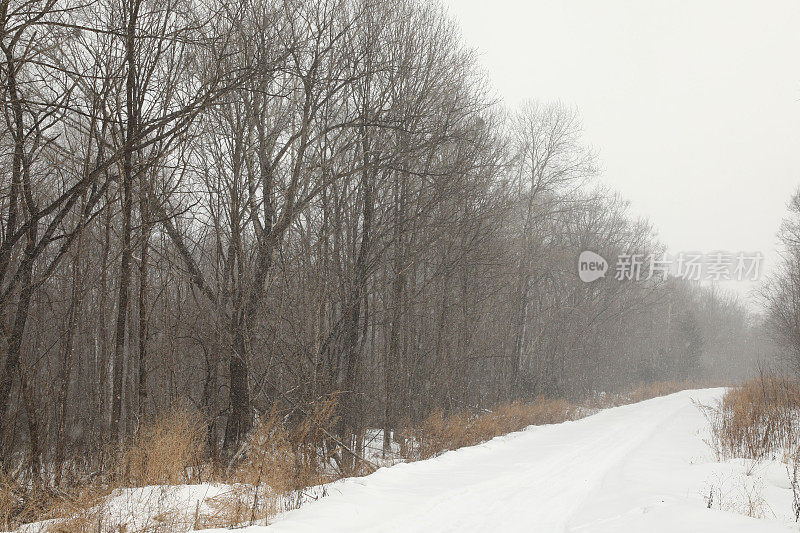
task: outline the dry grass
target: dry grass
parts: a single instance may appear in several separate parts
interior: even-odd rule
[[[97,486],[87,482],[78,486],[63,487],[58,490],[24,481],[15,480],[0,475],[0,531],[9,531],[27,523],[79,515],[93,506],[109,493],[111,489]]]
[[[752,461],[745,475],[745,480],[750,478],[756,466],[763,460],[779,460],[786,463],[786,469],[793,495],[792,510],[795,520],[800,514],[800,489],[798,485],[798,467],[800,463],[800,380],[762,372],[759,377],[731,389],[714,405],[699,405],[709,422],[710,437],[706,440],[720,461],[737,458]],[[749,486],[745,484],[729,509],[752,517],[761,518],[771,512],[758,486]]]
[[[12,529],[24,523],[54,519],[45,530],[59,533],[154,532],[214,528],[231,528],[254,524],[267,524],[275,514],[300,506],[306,489],[338,479],[346,474],[333,467],[332,454],[339,450],[330,437],[335,423],[335,401],[330,397],[299,410],[283,411],[278,405],[262,416],[240,451],[227,469],[212,468],[208,462],[204,444],[206,428],[198,414],[190,410],[176,410],[142,429],[138,438],[122,451],[108,452],[103,475],[77,483],[59,492],[27,488],[22,484],[0,478],[0,530]],[[596,401],[577,404],[558,399],[539,398],[533,401],[507,403],[479,413],[459,412],[446,415],[436,410],[417,426],[408,425],[403,431],[403,445],[398,460],[416,460],[432,457],[445,451],[473,445],[534,425],[558,423],[583,417],[597,408],[631,403],[689,388],[691,384],[669,382],[640,387],[627,393],[603,396],[602,404]],[[200,482],[214,482],[226,484],[230,490],[198,502],[196,510],[171,509],[168,499],[155,496],[152,515],[143,523],[119,523],[119,517],[112,519],[108,501],[133,487],[186,485]],[[367,465],[354,474],[367,474],[373,470]]]
[[[328,467],[330,458],[323,453],[323,442],[334,423],[335,403],[331,398],[314,404],[300,421],[292,426],[288,425],[277,405],[261,419],[241,450],[239,458],[225,476],[225,482],[233,484],[232,491],[209,501],[214,511],[198,518],[195,528],[222,527],[234,527],[243,525],[266,524],[275,514],[298,507],[302,500],[302,489],[331,481],[338,477]]]
[[[671,394],[685,390],[699,388],[697,383],[689,381],[682,382],[678,381],[664,381],[641,385],[626,394],[628,400],[624,403],[635,403],[646,400]]]
[[[434,411],[418,426],[404,429],[403,434],[410,438],[411,445],[405,446],[402,455],[405,460],[427,459],[445,451],[478,444],[498,436],[521,430],[528,426],[559,423],[580,418],[596,410],[634,403],[675,393],[684,390],[710,386],[693,382],[666,381],[642,385],[628,391],[594,397],[580,404],[571,403],[560,399],[539,398],[531,402],[518,401],[499,405],[492,409],[478,414],[461,412],[445,415],[440,411]]]
[[[44,505],[43,497],[38,490],[28,489],[20,482],[0,473],[0,530],[6,530],[16,526],[17,524],[26,522],[41,516]]]
[[[707,492],[704,497],[707,508],[732,512],[755,518],[764,518],[775,515],[763,495],[763,480],[748,475],[725,478],[719,477],[706,488]]]
[[[756,460],[771,458],[784,458],[788,455],[796,455],[800,441],[800,425],[797,420],[800,409],[800,383],[795,379],[766,374],[729,390],[716,405],[702,407],[710,423],[711,431],[711,439],[709,443],[716,453],[719,459],[742,458]]]
[[[216,528],[234,528],[246,525],[251,525],[261,522],[265,523],[276,512],[262,497],[264,492],[257,487],[247,486],[234,486],[232,490],[222,495],[211,498],[206,502],[211,509],[210,512],[198,513],[193,524],[193,529],[198,530]]]
[[[726,386],[728,385],[715,384],[688,380],[686,381],[662,381],[645,384],[641,384],[633,388],[612,394],[600,394],[590,398],[584,402],[584,407],[595,409],[601,409],[641,402],[646,400],[671,394],[685,390],[704,388],[715,386]]]
[[[323,442],[334,423],[335,402],[330,398],[313,404],[306,412],[289,416],[277,406],[260,420],[235,459],[227,469],[214,468],[209,464],[204,447],[206,428],[198,414],[190,410],[176,410],[143,428],[135,441],[121,451],[106,453],[103,474],[57,491],[33,486],[20,481],[0,478],[0,531],[12,530],[27,523],[51,520],[42,530],[60,533],[73,532],[154,532],[264,524],[277,513],[300,505],[302,488],[330,481],[336,477],[324,450]],[[227,492],[198,502],[197,510],[173,509],[167,489],[173,486],[197,484],[202,482],[222,483],[231,486]],[[112,500],[133,519],[143,504],[153,514],[137,524],[120,524],[119,513],[110,510]],[[166,492],[155,490],[146,498],[130,492],[133,487],[163,487]]]
[[[264,480],[271,480],[270,486],[287,491],[319,483],[324,480],[320,477],[329,458],[322,452],[327,435],[332,430],[335,419],[335,403],[331,398],[313,404],[297,424],[287,424],[278,405],[260,420],[256,428],[250,435],[241,453],[241,460],[236,462],[236,468],[229,472],[228,480],[246,484],[258,484]]]
[[[579,406],[560,400],[552,400],[540,398],[531,403],[515,402],[501,405],[492,410],[473,415],[466,413],[457,413],[446,416],[440,411],[435,411],[423,421],[420,426],[404,431],[407,435],[411,436],[413,445],[407,448],[408,459],[425,459],[445,451],[478,444],[498,436],[521,430],[528,426],[557,423],[577,418],[580,412]]]
[[[201,469],[206,428],[197,412],[186,410],[176,410],[161,418],[153,424],[142,429],[138,439],[123,452],[118,467],[118,477],[128,486],[167,485],[188,484],[196,481]]]

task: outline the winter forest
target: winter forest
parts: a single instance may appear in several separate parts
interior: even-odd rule
[[[501,405],[543,399],[580,403],[661,382],[728,385],[752,376],[763,366],[782,365],[797,331],[797,252],[784,254],[785,267],[764,290],[764,308],[749,306],[718,285],[657,276],[635,282],[615,279],[612,268],[601,282],[582,283],[575,272],[579,254],[588,249],[608,259],[624,254],[660,254],[666,251],[650,221],[631,213],[629,203],[603,180],[603,161],[583,137],[580,109],[566,103],[535,99],[513,108],[497,97],[473,49],[463,42],[458,24],[438,3],[419,0],[1,0],[0,5],[0,453],[0,480],[55,490],[105,473],[115,453],[137,442],[144,429],[178,411],[192,412],[202,430],[201,463],[229,468],[247,455],[245,444],[263,421],[277,414],[288,428],[314,423],[322,408],[328,423],[303,443],[341,472],[355,472],[366,463],[368,439],[380,430],[378,448],[390,452],[404,428],[418,427],[433,413],[478,413]],[[796,248],[797,222],[789,218],[781,234]]]

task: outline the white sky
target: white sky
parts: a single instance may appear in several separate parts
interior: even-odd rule
[[[800,0],[743,1],[725,0],[445,0],[452,14],[461,24],[465,43],[479,51],[480,59],[499,95],[512,107],[525,98],[556,100],[579,107],[587,140],[599,153],[604,171],[603,181],[632,201],[634,213],[649,217],[672,254],[684,251],[761,251],[767,256],[766,269],[775,258],[775,236],[790,195],[800,184]]]

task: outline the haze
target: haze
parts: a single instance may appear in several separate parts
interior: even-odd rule
[[[763,251],[767,272],[775,260],[776,234],[789,197],[800,181],[800,72],[796,67],[800,43],[800,3],[792,1],[752,2],[708,1],[639,2],[616,0],[605,1],[507,0],[484,1],[450,0],[450,13],[460,21],[466,44],[477,48],[491,82],[507,104],[513,106],[523,99],[557,100],[577,106],[583,118],[587,141],[599,152],[604,172],[602,180],[632,202],[633,212],[650,218],[669,251]],[[748,293],[741,283],[736,292]]]

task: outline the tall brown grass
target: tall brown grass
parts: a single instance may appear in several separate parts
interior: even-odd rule
[[[119,524],[112,520],[107,504],[113,498],[132,498],[123,505],[134,507],[139,504],[135,496],[127,496],[125,490],[137,487],[187,485],[208,482],[230,485],[229,491],[204,501],[204,512],[187,513],[187,509],[169,509],[159,490],[153,493],[153,508],[158,511],[140,527],[125,526],[128,533],[231,527],[266,522],[277,513],[299,505],[303,488],[333,480],[337,475],[327,467],[329,463],[323,442],[334,425],[335,401],[324,398],[299,415],[277,405],[260,419],[235,458],[226,469],[210,464],[205,446],[206,428],[199,414],[189,409],[177,409],[143,427],[134,441],[123,448],[103,453],[105,461],[101,472],[72,485],[53,488],[0,477],[0,531],[13,530],[26,523],[53,520],[42,529],[59,533],[74,532],[101,533],[119,530]]]
[[[314,403],[297,424],[288,425],[278,405],[274,406],[259,422],[240,451],[240,457],[224,475],[224,482],[232,484],[233,488],[230,492],[210,502],[215,512],[199,517],[196,528],[217,527],[233,527],[242,525],[267,524],[272,516],[299,506],[302,502],[302,492],[304,488],[332,481],[339,477],[329,466],[329,457],[324,451],[324,442],[335,421],[335,401],[331,398]]]
[[[710,444],[720,459],[741,458],[759,460],[797,454],[800,443],[800,425],[798,418],[800,411],[800,383],[797,379],[768,374],[763,374],[758,377],[728,391],[717,404],[709,406],[701,406],[710,424],[711,432]]]
[[[184,409],[177,409],[158,419],[152,424],[144,427],[133,444],[124,449],[117,466],[118,485],[136,486],[189,484],[198,481],[204,463],[203,456],[206,428],[197,412]]]
[[[440,411],[435,411],[430,415],[417,427],[406,430],[406,434],[411,436],[412,446],[408,446],[407,459],[426,459],[444,451],[475,445],[498,436],[521,430],[531,425],[553,424],[579,417],[580,407],[562,400],[552,400],[540,398],[532,402],[516,402],[500,405],[494,409],[474,415],[467,413],[456,413],[446,416]]]
[[[405,428],[402,432],[411,444],[404,446],[403,455],[405,460],[425,459],[446,451],[479,444],[498,436],[521,430],[531,425],[553,424],[577,419],[592,413],[596,410],[634,403],[708,385],[689,381],[665,381],[639,385],[629,390],[590,398],[580,403],[572,403],[562,399],[551,399],[540,397],[532,401],[518,401],[502,404],[480,413],[458,412],[447,415],[438,410],[434,411],[418,426]]]

